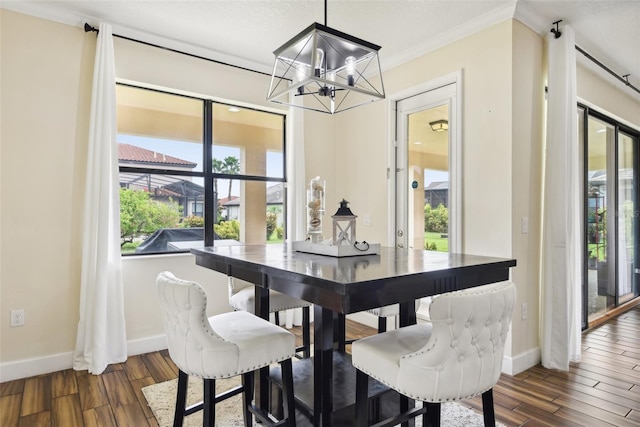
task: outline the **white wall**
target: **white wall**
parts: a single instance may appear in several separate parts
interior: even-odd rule
[[[1,295],[0,310],[0,344],[1,378],[13,373],[4,363],[12,361],[42,357],[71,351],[74,347],[78,317],[79,293],[80,234],[78,226],[82,204],[91,85],[91,74],[95,53],[95,36],[85,35],[81,29],[29,17],[0,9],[1,50],[1,154],[2,185],[0,196],[2,202],[0,280]],[[25,327],[9,328],[9,311],[18,308],[25,309]]]
[[[96,35],[80,28],[56,23],[0,9],[1,69],[1,142],[0,169],[2,174],[0,231],[2,235],[0,269],[0,382],[71,367],[78,317],[81,252],[81,224],[92,74],[95,51]],[[199,95],[282,111],[264,101],[269,77],[189,57],[115,38],[114,42],[116,57],[117,78]],[[225,276],[195,265],[194,256],[186,254],[144,257],[127,257],[123,259],[123,271],[126,327],[129,355],[166,347],[161,336],[162,325],[156,307],[155,278],[161,270],[172,270],[176,275],[200,281],[208,291],[210,315],[229,310]],[[25,309],[25,327],[9,328],[9,311],[18,308]]]
[[[463,90],[457,97],[462,103],[462,252],[505,257],[516,257],[512,245],[512,209],[514,192],[512,176],[513,137],[512,131],[513,100],[512,67],[512,33],[513,21],[506,21],[415,59],[386,72],[384,78],[387,100],[342,113],[336,117],[336,146],[349,155],[337,158],[338,183],[356,214],[371,214],[373,226],[359,228],[358,235],[368,241],[387,243],[389,220],[388,213],[387,168],[395,169],[388,158],[390,127],[394,125],[392,118],[394,94],[461,70]],[[541,95],[544,86],[539,81],[538,85]],[[527,285],[515,282],[518,288]],[[530,138],[524,143],[532,144]],[[518,257],[519,267],[523,261]]]

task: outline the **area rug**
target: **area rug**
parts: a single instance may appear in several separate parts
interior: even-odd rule
[[[160,427],[172,427],[173,419],[175,404],[175,398],[177,383],[177,379],[144,387],[142,391]],[[449,427],[480,427],[484,425],[482,415],[457,403],[444,403],[441,408],[441,425]],[[243,427],[241,408],[242,404],[241,396],[237,395],[216,405],[216,426],[225,427]],[[190,377],[187,399],[187,404],[191,405],[202,400],[202,381],[198,378]],[[240,384],[240,378],[236,376],[230,380],[216,380],[216,394]],[[202,427],[202,410],[185,418],[184,427]],[[416,427],[421,426],[421,418],[416,418]],[[497,426],[505,427],[502,423],[496,422]],[[256,423],[254,418],[254,426],[259,427],[262,425]]]

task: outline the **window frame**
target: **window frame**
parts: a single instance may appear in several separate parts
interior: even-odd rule
[[[286,114],[267,110],[256,107],[216,100],[212,98],[195,96],[122,82],[116,82],[116,86],[122,86],[192,99],[202,102],[202,120],[203,124],[202,141],[202,156],[203,166],[202,171],[195,171],[177,170],[155,167],[139,167],[123,165],[118,161],[118,173],[139,173],[152,175],[181,176],[203,179],[204,195],[204,208],[203,212],[204,220],[204,246],[215,246],[215,235],[214,226],[217,222],[216,196],[214,192],[214,179],[231,179],[235,181],[277,183],[283,183],[283,198],[282,215],[285,232],[284,238],[287,238],[288,231],[286,227],[287,219],[287,119]],[[213,105],[220,105],[254,111],[279,116],[282,121],[282,177],[276,177],[240,174],[213,173],[214,150],[213,129],[214,118]],[[153,251],[141,253],[131,253],[121,254],[121,256],[169,255],[180,253],[188,253],[189,249],[168,251]],[[265,216],[267,212],[265,208]]]

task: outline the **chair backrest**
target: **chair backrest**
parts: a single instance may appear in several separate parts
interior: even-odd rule
[[[179,369],[189,374],[207,378],[213,378],[227,373],[236,371],[239,357],[239,350],[237,345],[223,339],[212,329],[206,314],[207,300],[205,290],[196,282],[177,279],[172,273],[166,271],[159,274],[156,280],[157,288],[164,328],[166,334],[169,353],[172,359]]]
[[[227,276],[228,286],[228,293],[230,298],[241,290],[248,287],[253,287],[254,285],[248,282],[241,280],[235,278],[231,276]]]
[[[515,299],[515,285],[509,281],[443,294],[433,298],[430,307],[432,333],[426,345],[418,351],[404,357],[401,361],[399,384],[405,393],[419,400],[437,402],[462,399],[480,394],[492,388],[497,382],[501,373],[505,342],[509,330]]]

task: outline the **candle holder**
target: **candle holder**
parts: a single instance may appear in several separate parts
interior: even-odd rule
[[[349,202],[344,199],[343,198],[336,213],[332,216],[333,222],[333,245],[339,246],[340,245],[353,245],[356,241],[356,220],[357,216],[353,214],[348,205]]]

